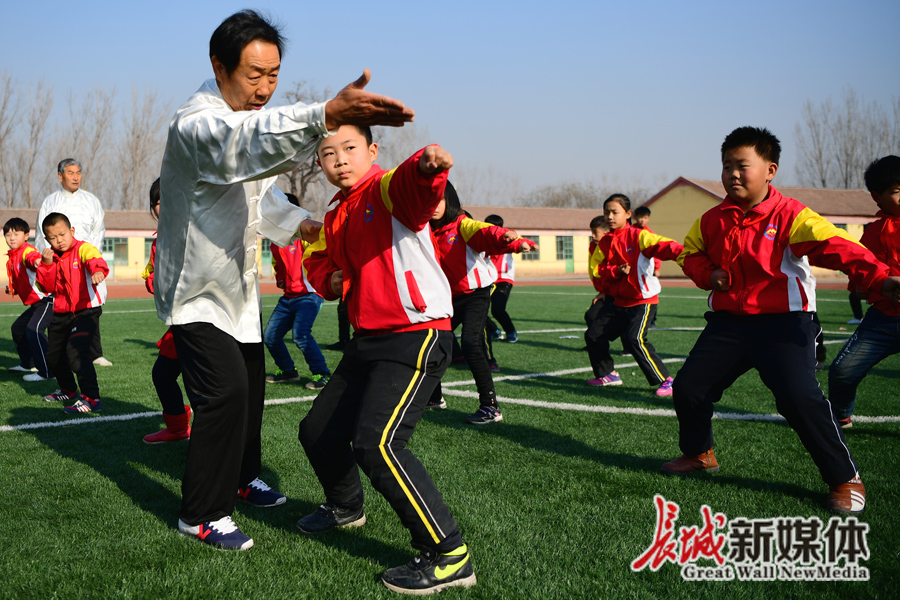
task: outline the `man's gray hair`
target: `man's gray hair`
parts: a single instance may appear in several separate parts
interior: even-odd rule
[[[63,174],[66,168],[70,166],[77,166],[80,170],[83,166],[76,160],[72,158],[68,158],[61,161],[58,166],[58,173]]]

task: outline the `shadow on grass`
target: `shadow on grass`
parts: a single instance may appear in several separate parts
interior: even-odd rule
[[[661,464],[678,456],[677,449],[673,449],[672,456],[661,457],[641,456],[631,453],[619,453],[599,449],[572,438],[532,426],[502,422],[478,427],[479,434],[496,437],[519,445],[523,447],[567,457],[586,459],[610,467],[631,471],[658,475],[662,481],[678,481],[677,476],[667,476],[660,473]],[[686,477],[687,479],[708,482],[721,487],[731,487],[749,490],[773,491],[805,501],[821,492],[790,483],[718,474],[700,473]],[[426,413],[424,418],[436,424],[456,430],[471,430],[473,426],[464,424],[463,413],[451,409],[438,412]]]
[[[140,339],[129,338],[127,339],[121,340],[126,343],[129,343],[151,349],[155,351],[158,349],[157,342],[144,339]]]

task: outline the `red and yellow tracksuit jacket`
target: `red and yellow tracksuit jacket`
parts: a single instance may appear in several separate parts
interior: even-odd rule
[[[336,299],[330,284],[332,273],[343,269],[343,297],[346,302],[350,321],[357,333],[367,335],[423,329],[449,330],[452,307],[449,284],[441,268],[428,223],[443,196],[448,173],[424,174],[417,168],[422,149],[394,170],[384,171],[376,165],[345,195],[340,191],[334,198],[340,202],[336,208],[326,214],[318,241],[308,247],[304,253],[303,266],[308,282],[326,299]]]
[[[880,210],[876,215],[881,219],[867,225],[861,238],[860,242],[874,254],[876,258],[887,266],[891,276],[900,276],[900,216],[890,216]],[[875,308],[884,314],[896,317],[900,315],[900,304],[895,303],[881,296],[879,287],[869,293],[869,300]]]
[[[654,274],[655,268],[654,259],[667,260],[676,260],[683,250],[682,246],[673,240],[653,233],[646,229],[627,226],[609,232],[600,239],[592,255],[592,261],[600,261],[592,271],[592,280],[600,279],[599,290],[612,295],[617,306],[628,307],[644,304],[657,304],[661,286],[658,279]],[[623,263],[632,266],[627,276],[618,269]]]
[[[497,273],[496,282],[505,282],[510,284],[514,284],[515,270],[515,264],[512,254],[495,254],[487,256]]]
[[[7,271],[9,286],[14,295],[18,295],[25,306],[30,306],[48,296],[44,289],[37,281],[37,265],[42,259],[41,253],[31,244],[27,243],[17,249],[9,249],[8,254]]]
[[[311,293],[317,293],[307,279],[303,269],[303,254],[309,244],[301,240],[297,240],[286,247],[282,248],[274,243],[270,243],[273,269],[278,286],[283,290],[283,295],[288,298],[294,298]]]
[[[608,288],[604,285],[604,281],[600,278],[598,269],[604,258],[603,254],[598,250],[598,243],[592,240],[589,245],[589,250],[588,271],[591,283],[598,293],[609,294]]]
[[[52,264],[38,263],[38,281],[44,289],[54,294],[54,313],[69,313],[100,306],[106,301],[106,284],[105,280],[98,284],[92,284],[91,277],[94,273],[103,272],[106,277],[110,270],[96,247],[79,240],[74,240],[73,246],[61,254],[54,253]]]
[[[811,272],[810,265],[841,271],[848,275],[853,285],[865,290],[879,290],[888,276],[888,268],[861,244],[795,199],[783,196],[770,185],[768,198],[745,213],[730,197],[705,213],[694,223],[685,240],[684,250],[678,260],[685,273],[700,289],[711,290],[710,275],[719,267],[729,273],[731,287],[727,292],[712,291],[709,297],[709,308],[740,315],[780,313],[799,311],[816,312],[815,279]]]
[[[141,276],[145,281],[145,286],[150,294],[154,294],[154,279],[156,251],[156,240],[154,240],[151,246],[149,261],[142,272]],[[161,339],[156,344],[159,349],[159,354],[167,358],[174,360],[178,359],[177,351],[174,344],[174,339],[170,328],[168,328]]]
[[[529,240],[521,237],[508,244],[502,239],[508,229],[471,219],[464,214],[460,214],[458,218],[433,232],[435,242],[440,253],[441,265],[450,283],[453,296],[459,296],[490,285],[497,279],[497,271],[485,258],[482,254],[505,254],[517,251],[523,243],[534,244]]]

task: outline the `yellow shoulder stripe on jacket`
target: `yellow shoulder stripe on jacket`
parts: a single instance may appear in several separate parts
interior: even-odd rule
[[[327,247],[325,232],[325,227],[323,226],[320,230],[319,235],[319,239],[315,242],[311,244],[303,243],[303,259],[304,263],[311,254],[318,251],[325,251]],[[304,268],[305,270],[305,263]]]
[[[648,231],[645,229],[639,233],[639,250],[642,251],[648,248],[660,244],[658,243],[673,241],[673,240]]]
[[[840,237],[856,244],[860,244],[845,231],[836,227],[826,219],[809,208],[804,208],[794,219],[791,225],[790,237],[789,238],[790,243],[798,243],[816,241],[823,241],[835,237]]]
[[[79,255],[82,261],[97,258],[102,258],[100,251],[92,245],[87,243],[83,243],[79,248]]]
[[[154,271],[152,260],[148,260],[148,262],[141,274],[142,279],[147,280]]]
[[[678,265],[683,267],[683,263],[687,256],[700,252],[703,252],[707,249],[701,228],[701,217],[696,220],[685,238],[683,246],[683,251],[677,259]]]
[[[396,168],[383,173],[380,183],[380,190],[382,199],[385,206],[391,214],[393,211],[393,203],[389,194],[389,188],[391,180],[396,171]]]
[[[466,243],[479,231],[487,227],[491,227],[492,225],[488,223],[479,221],[466,217],[464,217],[460,223],[459,227],[459,231]]]

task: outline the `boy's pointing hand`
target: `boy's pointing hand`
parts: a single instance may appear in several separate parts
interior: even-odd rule
[[[436,145],[426,147],[419,161],[419,169],[424,173],[429,174],[433,174],[443,170],[450,169],[454,164],[452,155],[441,147]]]
[[[900,277],[894,276],[885,280],[882,288],[881,295],[887,299],[894,302],[900,302]]]

